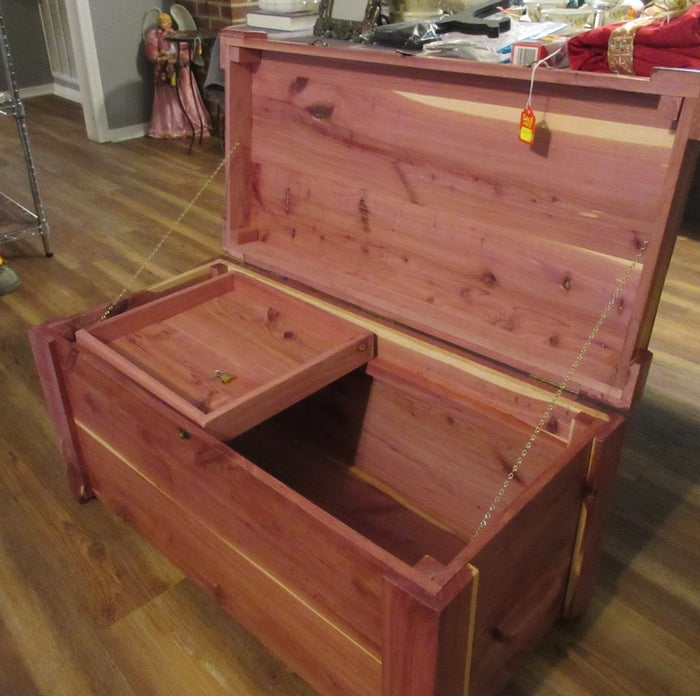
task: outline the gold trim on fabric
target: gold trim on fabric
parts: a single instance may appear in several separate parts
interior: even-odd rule
[[[693,5],[697,4],[698,0],[658,0],[644,10],[644,14],[638,18],[621,25],[612,30],[608,42],[607,59],[609,67],[612,73],[627,75],[634,75],[634,41],[637,30],[641,27],[652,23],[657,20],[669,21],[683,14]]]
[[[640,24],[634,21],[619,26],[612,31],[609,37],[607,55],[608,65],[612,73],[627,75],[634,75],[634,39]]]

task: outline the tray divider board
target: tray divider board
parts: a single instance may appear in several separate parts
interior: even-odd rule
[[[187,310],[236,288],[236,274],[227,273],[186,288],[138,307],[132,309],[128,312],[114,316],[77,332],[76,337],[80,334],[84,334],[88,331],[102,342],[107,343],[125,334],[133,332]]]
[[[356,368],[365,364],[374,351],[374,343],[370,334],[356,339],[352,339],[332,349],[279,378],[267,383],[248,393],[235,403],[228,405],[210,413],[203,421],[205,429],[223,439],[234,437],[247,429],[297,402],[300,398],[314,392]]]

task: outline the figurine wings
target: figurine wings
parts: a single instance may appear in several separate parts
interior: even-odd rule
[[[197,31],[197,26],[195,21],[189,11],[183,6],[179,4],[173,4],[168,12],[174,20],[177,30],[182,31]],[[146,11],[142,19],[141,34],[144,39],[150,30],[157,28],[158,24],[158,15],[164,11],[159,8],[155,7]]]
[[[173,4],[170,8],[170,13],[179,31],[197,31],[197,26],[190,12],[183,6],[179,4]]]
[[[154,7],[146,11],[142,20],[141,30],[142,38],[145,39],[149,31],[157,28],[158,24],[158,15],[163,11],[159,8]]]

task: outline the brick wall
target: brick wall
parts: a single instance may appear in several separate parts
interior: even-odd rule
[[[189,10],[196,22],[199,29],[206,30],[217,30],[230,25],[244,23],[246,13],[257,7],[257,0],[179,0],[179,2]]]

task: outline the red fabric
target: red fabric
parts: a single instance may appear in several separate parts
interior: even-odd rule
[[[664,67],[700,69],[700,4],[696,4],[679,17],[669,21],[658,20],[649,25],[641,26],[635,35],[633,64],[636,75],[649,76],[654,67]],[[621,24],[612,24],[603,26],[573,37],[568,42],[568,55],[571,69],[596,72],[610,72],[607,56],[608,42],[612,31]]]

